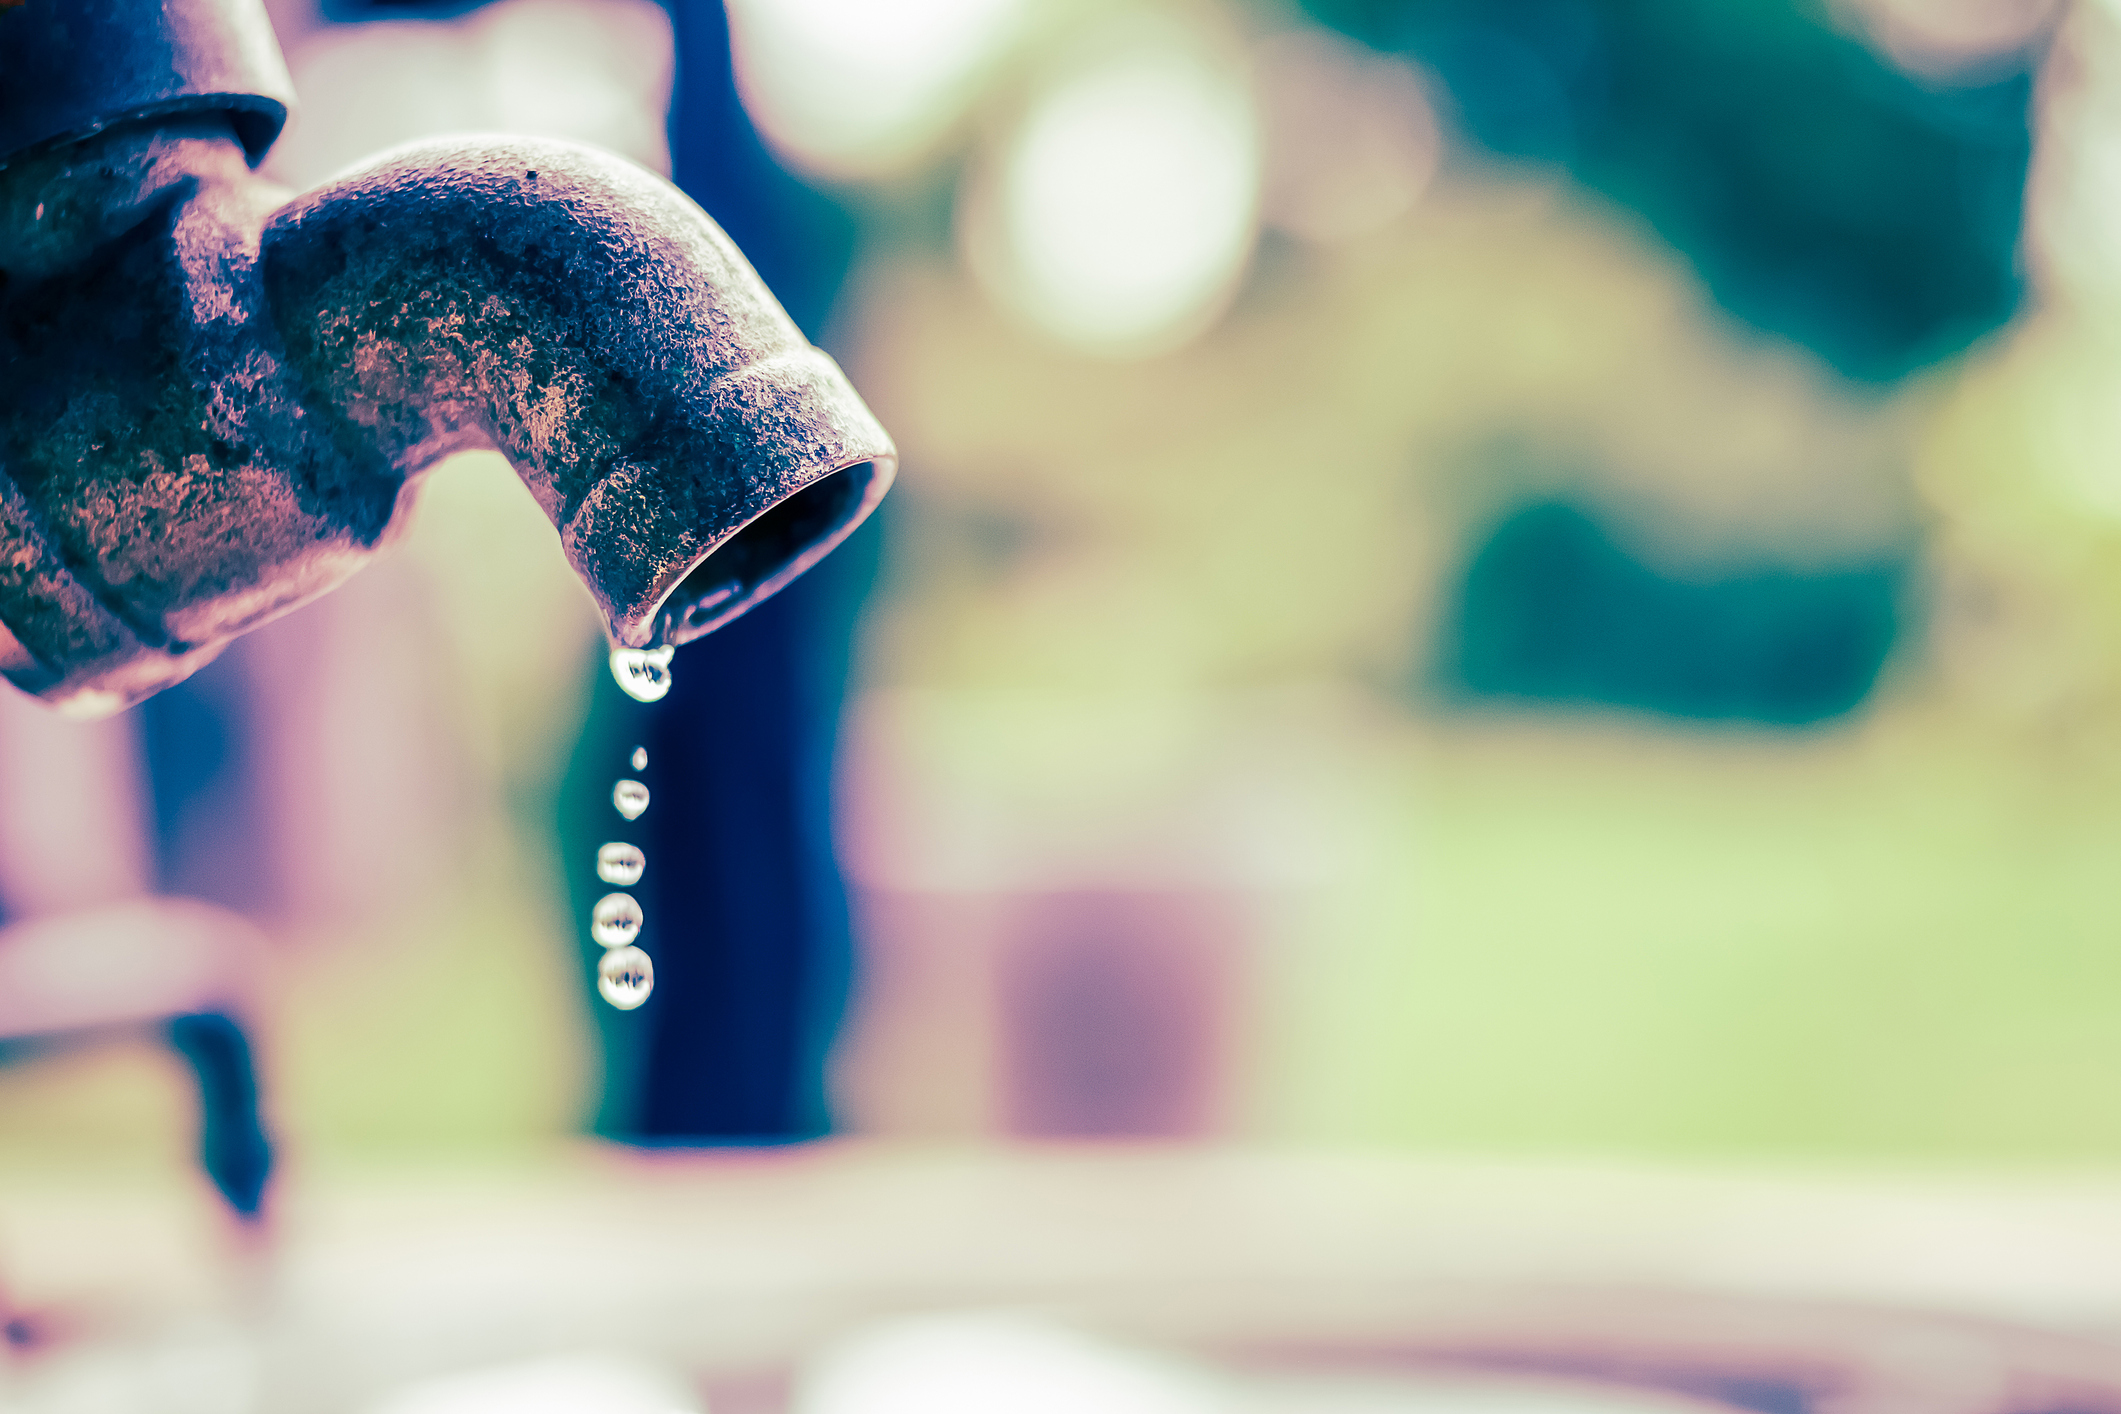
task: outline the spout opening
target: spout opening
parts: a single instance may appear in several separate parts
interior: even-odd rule
[[[658,610],[656,641],[680,646],[723,626],[785,587],[846,538],[875,509],[892,482],[895,467],[889,457],[858,461],[820,478],[781,500],[738,529],[689,570]]]

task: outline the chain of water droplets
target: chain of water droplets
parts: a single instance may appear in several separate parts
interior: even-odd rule
[[[616,1008],[629,1011],[645,1003],[654,987],[652,958],[635,943],[645,918],[638,900],[624,890],[639,882],[647,861],[639,846],[615,840],[599,847],[596,864],[599,879],[619,889],[603,896],[592,909],[591,936],[606,950],[598,966],[598,991],[605,1001]],[[671,646],[654,649],[614,649],[610,668],[620,688],[640,702],[654,702],[669,692]],[[649,806],[648,786],[636,778],[620,778],[613,787],[612,805],[628,823],[639,818]],[[644,772],[649,762],[646,747],[636,747],[629,762],[635,772]]]

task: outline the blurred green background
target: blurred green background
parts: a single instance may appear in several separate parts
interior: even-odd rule
[[[857,258],[827,339],[902,445],[839,759],[839,840],[857,905],[858,978],[833,1073],[844,1130],[957,1139],[1060,1132],[1023,1107],[1067,1044],[1025,1021],[1003,956],[1052,898],[1165,899],[1206,941],[1177,965],[1205,1009],[1178,1135],[1453,1149],[2053,1162],[2121,1156],[2121,13],[2108,3],[1541,0],[1501,13],[1463,3],[939,0],[896,7],[754,0],[732,8],[744,100],[780,158],[854,223]],[[537,509],[497,459],[477,454],[438,472],[400,558],[304,615],[347,624],[335,662],[383,697],[372,799],[346,817],[403,845],[362,882],[281,909],[266,1073],[295,1162],[534,1145],[578,1130],[600,1083],[551,832],[596,624]],[[83,1052],[0,1073],[0,1143],[19,1159],[182,1151],[182,1083],[146,1046]],[[317,114],[341,69],[375,85],[396,49],[320,25],[283,39]],[[317,115],[289,135],[288,180],[320,178],[340,156]],[[478,19],[408,24],[402,54],[501,32]],[[626,51],[635,102],[661,103],[654,61]]]

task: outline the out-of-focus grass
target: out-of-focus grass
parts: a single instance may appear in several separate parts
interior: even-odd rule
[[[544,880],[511,859],[494,859],[464,888],[397,929],[312,948],[291,961],[272,1024],[276,1106],[297,1146],[320,1157],[409,1149],[440,1151],[520,1146],[564,1134],[578,1125],[596,1081],[586,1038],[588,997],[574,973],[564,903]]]
[[[2121,842],[2112,775],[1933,712],[1895,710],[1831,734],[1782,740],[1661,731],[1638,725],[1473,724],[1414,735],[1374,779],[1381,828],[1364,882],[1331,898],[1282,969],[1280,1058],[1261,1120],[1267,1129],[1304,1136],[1409,1141],[1452,1147],[2054,1158],[2121,1153],[2121,905],[2111,884]]]

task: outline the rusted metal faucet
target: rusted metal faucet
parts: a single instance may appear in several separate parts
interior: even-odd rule
[[[252,172],[284,122],[290,84],[258,0],[19,0],[0,10],[0,675],[78,716],[112,712],[186,677],[234,637],[332,588],[393,538],[425,470],[454,450],[491,445],[507,457],[550,518],[619,646],[683,643],[737,616],[811,565],[872,511],[894,477],[896,450],[835,363],[803,338],[737,250],[698,207],[662,180],[610,155],[570,144],[515,138],[445,141],[403,149],[294,199]]]

